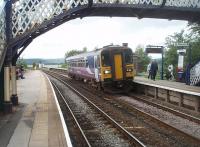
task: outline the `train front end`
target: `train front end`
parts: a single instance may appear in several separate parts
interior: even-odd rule
[[[134,71],[133,58],[133,54],[131,49],[125,46],[108,46],[104,48],[101,53],[101,80],[103,84],[104,87],[110,85],[116,87],[126,87],[126,86],[131,84],[134,78]]]

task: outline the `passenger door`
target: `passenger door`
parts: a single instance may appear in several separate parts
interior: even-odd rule
[[[94,66],[95,78],[97,82],[99,82],[99,78],[98,73],[99,75],[98,67],[99,69],[98,61],[96,60],[98,60],[97,56],[94,56]]]
[[[122,64],[122,55],[119,53],[118,53],[114,55],[114,67],[115,71],[114,69],[115,73],[115,78],[116,80],[120,80],[123,79],[123,75]]]

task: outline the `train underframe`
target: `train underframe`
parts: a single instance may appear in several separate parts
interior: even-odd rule
[[[95,88],[99,90],[100,90],[111,93],[122,93],[131,91],[133,86],[131,85],[133,85],[132,81],[133,83],[133,78],[128,78],[124,80],[117,80],[115,81],[111,79],[107,79],[104,81],[97,82],[94,78],[82,77],[83,76],[69,74],[70,77],[76,80],[82,81],[89,84],[90,85]]]

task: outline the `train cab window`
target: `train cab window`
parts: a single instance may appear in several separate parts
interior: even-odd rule
[[[102,54],[102,66],[110,66],[110,60],[109,55],[109,51],[103,51]]]
[[[125,63],[128,64],[132,64],[133,63],[133,59],[132,52],[130,49],[126,50],[125,50],[124,54],[125,52]]]

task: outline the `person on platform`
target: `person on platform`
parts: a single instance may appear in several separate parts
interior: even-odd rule
[[[174,79],[173,70],[173,65],[171,63],[168,67],[168,72],[169,70],[170,75],[169,79],[172,80]]]
[[[151,63],[149,63],[147,67],[148,79],[151,78],[151,69],[150,71],[151,67]]]
[[[21,79],[25,79],[24,74],[24,68],[21,64],[20,69],[20,77]]]
[[[155,79],[158,69],[158,65],[155,59],[151,64],[151,69],[150,67],[151,75],[151,79],[155,81]]]

